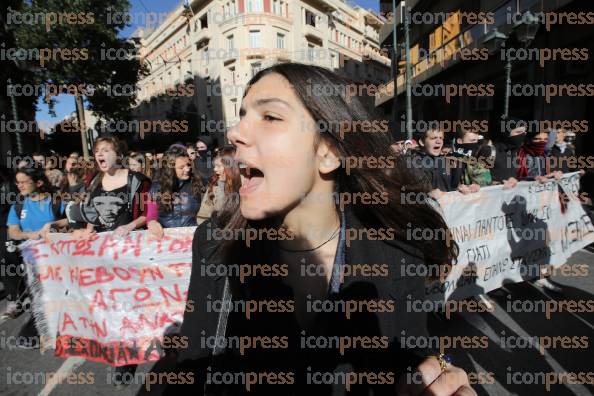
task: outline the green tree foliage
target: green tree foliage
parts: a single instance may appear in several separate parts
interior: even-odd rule
[[[130,119],[130,107],[136,102],[136,84],[139,78],[145,71],[137,57],[137,49],[132,41],[117,36],[126,26],[126,18],[130,5],[128,0],[33,0],[25,2],[21,1],[8,11],[7,19],[12,16],[12,23],[7,24],[7,29],[13,34],[16,44],[28,54],[27,67],[35,69],[31,83],[47,87],[38,93],[42,100],[51,101],[53,94],[63,93],[74,94],[79,93],[83,95],[93,111],[105,119]],[[21,16],[19,24],[15,16]]]

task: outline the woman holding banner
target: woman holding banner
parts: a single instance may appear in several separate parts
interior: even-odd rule
[[[22,261],[17,249],[16,241],[43,238],[54,227],[63,227],[67,226],[67,220],[63,219],[64,207],[63,203],[48,180],[42,168],[19,168],[15,176],[15,183],[19,192],[14,203],[10,208],[7,220],[8,233],[7,252],[6,262],[14,267],[14,273],[6,279],[5,287],[7,288],[9,303],[5,315],[13,318],[19,316],[23,311],[23,296],[27,294],[26,280],[22,273]],[[30,348],[38,344],[38,335],[33,316],[29,320],[19,333],[19,347]]]
[[[73,231],[73,238],[87,238],[96,232],[113,231],[116,236],[124,237],[134,230],[145,226],[146,220],[148,193],[151,183],[149,179],[141,173],[132,171],[123,167],[122,161],[126,150],[124,144],[115,137],[101,137],[96,140],[93,151],[99,172],[93,178],[87,190],[89,196],[86,202],[78,203],[74,202],[66,208],[68,219],[72,222],[86,222],[86,228]],[[114,384],[118,386],[125,384],[122,373],[135,373],[136,365],[117,366],[113,380]]]
[[[229,133],[241,170],[240,203],[232,209],[229,222],[217,216],[198,227],[193,242],[193,267],[188,295],[194,309],[185,312],[181,334],[189,338],[189,349],[181,351],[181,369],[192,369],[206,394],[335,394],[345,388],[359,394],[389,395],[408,394],[474,395],[464,371],[451,365],[445,355],[431,356],[429,351],[401,342],[401,336],[427,337],[426,313],[407,308],[406,301],[425,301],[425,277],[414,275],[415,269],[426,265],[448,263],[457,257],[457,247],[440,240],[406,240],[406,226],[444,230],[447,224],[424,198],[405,203],[399,200],[403,187],[425,198],[431,189],[397,157],[393,167],[379,169],[370,161],[347,172],[343,167],[345,158],[391,157],[388,132],[361,128],[372,117],[358,98],[347,98],[345,92],[350,82],[318,66],[282,63],[257,73],[248,85],[240,112],[241,121]],[[324,95],[311,94],[314,86],[323,88]],[[340,130],[346,121],[351,124],[349,133]]]
[[[157,178],[152,183],[150,191],[151,200],[148,204],[147,227],[150,233],[159,238],[163,238],[163,228],[196,226],[196,214],[200,206],[202,191],[202,180],[192,172],[192,164],[186,149],[174,147],[169,149],[165,154],[164,166],[158,174]]]

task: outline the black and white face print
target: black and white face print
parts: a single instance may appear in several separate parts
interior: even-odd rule
[[[126,201],[118,196],[97,196],[93,198],[93,204],[98,214],[99,220],[104,226],[108,227],[112,227],[117,220],[119,216],[124,209],[126,205]]]

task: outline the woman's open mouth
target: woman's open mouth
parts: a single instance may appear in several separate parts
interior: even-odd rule
[[[254,191],[263,183],[264,179],[264,175],[262,171],[257,168],[248,166],[247,164],[239,164],[240,169],[241,181],[242,185],[239,191],[240,195],[245,195],[250,193]]]
[[[105,159],[101,158],[99,159],[97,159],[98,166],[103,169],[107,167],[107,161]]]

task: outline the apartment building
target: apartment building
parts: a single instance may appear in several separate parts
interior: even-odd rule
[[[339,0],[194,0],[186,7],[180,6],[154,31],[144,33],[140,38],[140,55],[149,68],[150,73],[139,82],[138,104],[134,111],[135,119],[151,120],[184,118],[190,120],[191,134],[215,133],[219,143],[223,142],[227,128],[237,121],[244,87],[251,77],[261,69],[279,62],[292,61],[319,65],[333,69],[361,83],[380,84],[388,81],[390,60],[379,48],[379,31],[385,20],[372,12]]]
[[[453,0],[446,2],[437,2],[430,0],[415,0],[397,1],[394,12],[392,0],[380,0],[380,15],[386,16],[387,20],[380,30],[381,47],[391,50],[393,46],[393,22],[397,27],[398,56],[396,85],[393,78],[380,89],[376,97],[376,106],[395,121],[395,138],[406,138],[404,117],[406,108],[405,57],[402,46],[404,41],[403,21],[404,5],[410,12],[410,59],[412,72],[410,77],[412,85],[435,86],[442,84],[456,85],[493,86],[494,94],[482,95],[459,94],[447,100],[441,95],[412,95],[413,131],[418,130],[415,126],[416,121],[488,120],[488,128],[482,128],[480,132],[496,139],[508,130],[507,124],[501,122],[506,94],[505,62],[510,58],[511,84],[523,84],[537,87],[549,84],[577,84],[594,79],[594,67],[588,57],[559,57],[547,60],[539,59],[540,49],[548,49],[552,51],[579,50],[590,53],[594,50],[594,29],[583,16],[594,9],[594,3],[572,0]],[[592,124],[592,96],[558,95],[548,100],[540,94],[519,95],[512,90],[509,102],[509,116],[529,121],[565,121],[575,125]],[[518,38],[524,30],[537,28],[534,39],[524,44]],[[591,134],[579,134],[578,141],[584,140],[577,148],[594,147]],[[493,52],[489,47],[496,31],[504,46]],[[538,20],[530,28],[523,18],[528,12]],[[559,22],[546,25],[546,14],[559,16]],[[562,20],[565,15],[574,16],[575,21]]]

